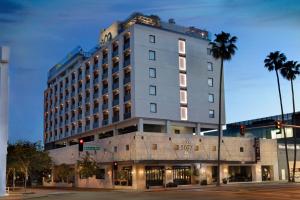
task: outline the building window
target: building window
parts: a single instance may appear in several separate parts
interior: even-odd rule
[[[152,150],[157,150],[158,146],[157,144],[152,144]]]
[[[207,48],[207,55],[211,55],[212,54],[212,50],[209,48]]]
[[[195,147],[195,151],[199,151],[199,145],[196,145]]]
[[[184,71],[186,71],[186,58],[181,56],[179,56],[179,70]]]
[[[151,50],[149,50],[149,60],[156,60],[156,56],[155,51]]]
[[[244,148],[242,147],[240,147],[240,152],[244,152]]]
[[[180,90],[180,103],[185,104],[187,104],[187,91],[185,90]]]
[[[213,78],[208,78],[208,86],[213,87]]]
[[[105,179],[105,169],[96,169],[96,179]]]
[[[151,43],[155,43],[155,36],[153,35],[149,35],[149,42]]]
[[[129,145],[126,145],[126,151],[129,151]]]
[[[149,77],[152,78],[156,78],[156,69],[154,68],[149,68]]]
[[[188,119],[187,114],[187,107],[180,107],[181,119],[182,120],[187,120]]]
[[[150,103],[150,112],[153,113],[157,113],[157,104],[155,103]]]
[[[114,152],[117,152],[117,146],[114,146]]]
[[[175,145],[174,148],[174,150],[179,150],[179,145]]]
[[[208,66],[206,67],[208,67],[208,71],[213,71],[213,64],[210,62],[208,62]]]
[[[212,151],[216,151],[216,146],[212,146]]]
[[[156,95],[156,86],[152,85],[150,85],[149,88],[149,95],[157,96]]]
[[[180,73],[179,76],[180,87],[186,87],[187,85],[186,78],[186,74]]]
[[[214,110],[209,110],[209,118],[214,118],[215,116]]]
[[[211,103],[215,102],[214,101],[214,94],[209,94],[208,97],[208,101]]]
[[[179,40],[178,43],[178,50],[179,54],[185,54],[186,53],[185,46],[185,41],[183,40]]]
[[[175,129],[174,132],[176,134],[180,134],[180,130],[179,129]]]

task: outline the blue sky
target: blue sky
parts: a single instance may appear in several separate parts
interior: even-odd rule
[[[111,1],[103,0],[0,0],[0,45],[7,45],[11,47],[10,83],[10,111],[9,138],[12,142],[20,139],[36,141],[42,139],[43,129],[43,92],[46,87],[47,71],[67,54],[74,46],[80,45],[87,50],[93,47],[97,42],[99,31],[116,20],[123,20],[133,12],[137,11],[147,14],[158,14],[164,21],[174,17],[177,24],[202,28],[206,29],[214,34],[223,31],[228,32],[238,37],[238,51],[231,61],[225,63],[225,86],[227,122],[232,122],[279,114],[279,104],[275,77],[275,73],[269,73],[263,66],[263,60],[270,51],[278,50],[284,52],[289,59],[300,61],[300,1],[294,0],[232,0],[228,1],[222,0],[191,0],[187,1],[171,0],[154,0],[150,1],[136,0],[117,0]],[[284,108],[286,112],[290,112],[292,108],[289,83],[282,79],[282,84]],[[295,82],[296,104],[297,110],[300,110],[300,78]]]

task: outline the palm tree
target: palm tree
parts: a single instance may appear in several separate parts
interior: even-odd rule
[[[221,129],[222,103],[222,91],[223,85],[222,87],[223,79],[223,71],[224,61],[227,60],[231,60],[232,56],[234,55],[237,48],[235,44],[237,40],[237,36],[232,36],[228,33],[222,32],[218,34],[215,34],[216,39],[212,42],[210,42],[210,45],[212,45],[212,49],[211,49],[213,57],[216,59],[220,59],[221,61],[220,77],[219,88],[219,107],[218,128],[218,169],[217,186],[221,185],[220,184],[220,157],[221,137]]]
[[[271,71],[275,70],[277,81],[278,90],[280,102],[281,112],[282,123],[284,123],[284,113],[283,108],[281,91],[280,84],[279,76],[278,71],[279,70],[284,67],[285,62],[286,60],[286,56],[278,51],[274,51],[276,52],[271,52],[264,61],[265,65],[266,68],[270,71]],[[288,156],[287,145],[287,141],[285,128],[283,128],[284,135],[285,149],[286,156],[287,168],[288,181],[290,182],[290,172]]]
[[[285,66],[281,69],[281,73],[283,77],[289,81],[290,81],[291,87],[292,97],[293,109],[292,122],[294,126],[295,124],[295,100],[294,91],[293,82],[296,78],[296,76],[300,74],[300,64],[299,64],[295,61],[288,61],[283,65]],[[293,132],[294,140],[294,161],[293,166],[292,181],[295,182],[295,172],[297,151],[296,146],[297,142],[297,138],[296,133],[294,128]]]

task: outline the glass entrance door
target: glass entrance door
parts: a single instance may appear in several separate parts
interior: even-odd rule
[[[191,167],[189,166],[174,166],[173,169],[173,182],[177,184],[178,185],[186,185],[191,184]]]
[[[147,166],[145,167],[146,177],[146,186],[163,186],[164,174],[164,167],[162,166]]]

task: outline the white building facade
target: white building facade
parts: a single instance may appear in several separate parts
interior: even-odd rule
[[[151,186],[165,185],[171,182],[178,184],[192,184],[200,182],[200,171],[204,172],[206,166],[208,175],[203,179],[213,183],[215,174],[216,146],[217,138],[202,137],[201,132],[217,128],[219,71],[220,62],[211,56],[209,35],[207,31],[192,27],[177,26],[172,19],[168,23],[161,21],[158,17],[136,14],[121,22],[117,22],[101,32],[99,40],[100,46],[85,54],[80,47],[70,53],[68,57],[51,69],[48,76],[48,87],[45,92],[44,139],[46,148],[57,164],[67,163],[77,169],[76,161],[87,152],[96,160],[101,169],[94,179],[86,182],[77,175],[74,179],[74,185],[81,187],[127,187],[139,189]],[[231,171],[241,170],[234,165],[244,164],[243,173],[249,175],[248,179],[256,177],[256,163],[253,140],[243,139],[227,139],[230,154],[237,155],[232,157],[228,155],[224,157],[224,178],[226,178],[227,165],[232,164]],[[78,140],[83,140],[85,151],[78,154]],[[274,148],[272,142],[266,142],[263,148]],[[224,101],[222,101],[223,107],[222,124],[225,124],[225,116]],[[272,170],[277,165],[272,161],[266,161]],[[230,141],[241,145],[230,147]],[[89,152],[89,147],[97,147],[97,150]],[[277,175],[273,173],[272,177],[276,179]]]

